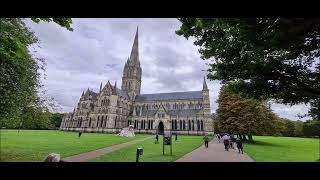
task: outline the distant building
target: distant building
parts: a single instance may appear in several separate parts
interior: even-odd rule
[[[130,57],[125,64],[123,73],[121,89],[117,88],[117,84],[112,85],[109,81],[103,86],[101,83],[99,92],[94,92],[88,89],[82,94],[77,106],[72,113],[67,113],[63,118],[60,129],[74,131],[82,130],[90,132],[118,132],[123,128],[133,124],[136,133],[162,133],[165,131],[174,131],[180,134],[202,134],[205,132],[213,132],[213,121],[210,106],[209,90],[204,77],[202,90],[198,91],[174,92],[168,93],[146,94],[140,94],[142,70],[139,59],[138,40],[138,29],[137,29]]]

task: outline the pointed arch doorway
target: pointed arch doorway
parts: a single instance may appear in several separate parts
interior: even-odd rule
[[[162,134],[161,135],[164,133],[164,126],[162,121],[160,121],[158,125],[158,134]]]

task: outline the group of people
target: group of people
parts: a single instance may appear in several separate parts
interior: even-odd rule
[[[236,144],[238,151],[243,154],[243,149],[242,142],[239,138],[235,138],[233,135],[223,134],[217,134],[216,136],[219,142],[219,143],[223,142],[225,147],[225,151],[229,151],[229,149],[235,149],[234,144]]]

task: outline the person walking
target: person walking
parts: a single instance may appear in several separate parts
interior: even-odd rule
[[[159,142],[158,143],[159,137],[157,133],[156,135],[156,139],[155,144],[158,144]]]
[[[205,147],[208,148],[208,146],[209,138],[206,134],[203,139],[205,143]]]
[[[236,142],[236,138],[232,135],[230,137],[230,148],[235,149],[234,144]]]
[[[217,134],[218,141],[220,144],[220,140],[221,138],[220,134]]]
[[[241,141],[238,137],[236,140],[237,147],[240,154],[240,150],[243,155],[243,146]]]
[[[223,135],[221,139],[223,142],[225,147],[225,151],[228,151],[229,149],[229,141],[230,137],[226,134],[224,136]]]

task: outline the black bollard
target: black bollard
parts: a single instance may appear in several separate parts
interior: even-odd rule
[[[136,158],[136,162],[139,162],[139,156],[143,154],[143,148],[137,148]]]
[[[136,162],[139,162],[139,149],[137,149],[136,156]]]

